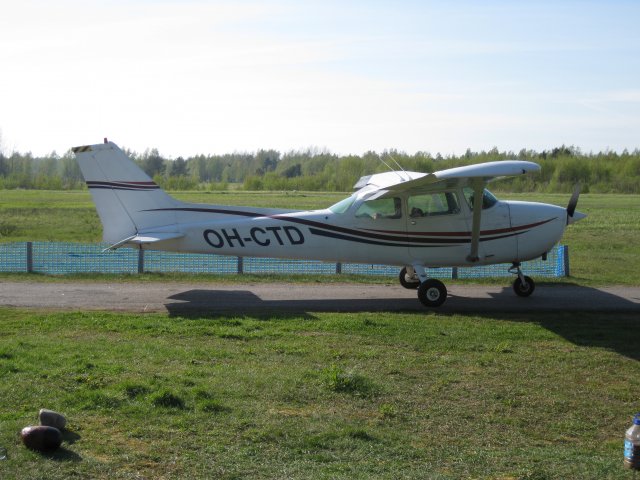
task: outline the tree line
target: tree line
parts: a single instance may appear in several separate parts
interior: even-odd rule
[[[197,155],[192,157],[171,159],[164,157],[154,148],[140,153],[124,150],[157,183],[167,190],[225,190],[231,187],[253,190],[349,191],[361,176],[401,168],[413,171],[430,172],[469,164],[508,159],[528,160],[539,163],[542,168],[539,174],[507,179],[496,186],[501,190],[540,192],[570,192],[576,183],[581,183],[583,192],[602,193],[640,193],[640,150],[616,152],[612,151],[582,153],[579,148],[562,146],[546,151],[522,150],[518,152],[492,150],[476,152],[468,150],[462,155],[432,155],[426,151],[412,154],[394,150],[379,152],[370,151],[360,155],[339,155],[313,148],[301,151],[280,152],[275,150],[261,150],[249,153],[232,153],[221,155]],[[41,157],[15,152],[9,155],[0,154],[0,189],[84,189],[84,182],[73,153],[69,151],[61,156],[54,152]]]

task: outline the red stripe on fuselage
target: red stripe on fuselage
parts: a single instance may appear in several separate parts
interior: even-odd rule
[[[388,230],[364,229],[368,231],[400,235],[433,236],[446,236],[450,237],[463,236],[471,236],[472,232],[468,231],[464,232],[412,232]],[[490,230],[484,230],[479,233],[482,235],[493,235],[505,233],[519,232],[520,231],[536,227],[550,222],[556,219],[557,217],[538,222],[521,226]]]

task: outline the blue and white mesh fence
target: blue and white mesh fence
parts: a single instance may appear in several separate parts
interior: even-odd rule
[[[0,244],[0,272],[30,272],[55,275],[78,273],[92,273],[133,274],[145,272],[172,272],[210,274],[310,274],[314,275],[341,274],[372,275],[394,277],[398,275],[399,267],[386,265],[343,263],[330,263],[318,261],[226,256],[207,254],[176,253],[125,248],[104,252],[105,244],[89,244],[50,242],[21,242]],[[541,277],[561,277],[569,275],[568,246],[557,245],[548,254],[546,260],[539,259],[522,263],[522,269],[527,275]],[[463,268],[429,268],[429,275],[434,278],[479,278],[509,276],[507,264]]]

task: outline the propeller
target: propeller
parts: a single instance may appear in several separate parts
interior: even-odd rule
[[[576,184],[575,188],[568,205],[566,209],[567,213],[567,225],[568,225],[585,217],[585,215],[578,212],[578,215],[574,219],[574,215],[575,215],[581,188],[581,184]]]

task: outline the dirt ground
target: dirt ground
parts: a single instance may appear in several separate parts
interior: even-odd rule
[[[382,311],[427,311],[418,300],[415,291],[405,289],[396,284],[382,285],[283,283],[262,284],[168,283],[64,282],[49,283],[0,281],[0,305],[55,310],[97,310],[143,312],[165,312],[180,314],[184,312],[237,313],[267,311],[288,313]],[[451,285],[446,303],[437,310],[446,313],[524,312],[535,311],[640,311],[640,287],[615,287],[595,288],[563,285],[553,286],[538,286],[534,294],[527,298],[516,297],[510,286],[489,286]]]

